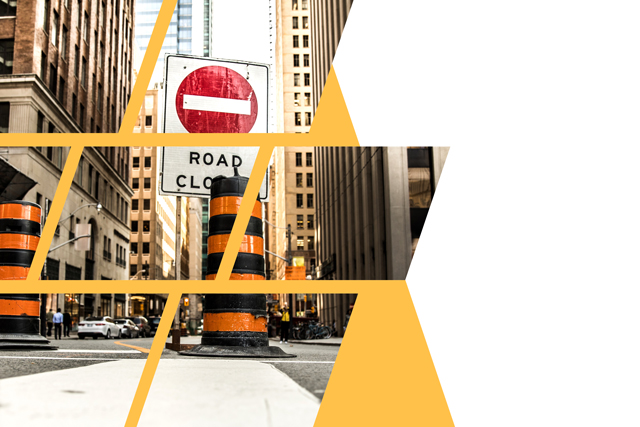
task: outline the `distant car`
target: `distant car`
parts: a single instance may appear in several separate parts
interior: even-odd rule
[[[120,333],[120,329],[111,317],[105,316],[101,317],[90,317],[82,321],[78,325],[78,335],[79,339],[83,339],[86,337],[93,337],[93,339],[97,339],[99,337],[103,337],[107,339],[118,337]]]
[[[150,337],[151,335],[151,328],[147,319],[141,316],[138,316],[134,317],[127,317],[127,319],[129,319],[133,321],[140,330],[140,336],[144,338],[145,337]]]
[[[148,321],[150,328],[150,334],[151,336],[155,336],[158,327],[161,319],[161,317],[149,317]]]
[[[114,321],[116,325],[120,328],[119,338],[138,338],[140,333],[140,329],[136,326],[134,322],[129,319],[115,319]]]

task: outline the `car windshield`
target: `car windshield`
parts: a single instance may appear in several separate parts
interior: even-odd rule
[[[140,324],[141,322],[142,321],[138,318],[133,318],[135,319],[132,319],[135,324]]]
[[[101,317],[90,317],[84,320],[88,321],[101,321],[104,319]]]
[[[161,319],[159,318],[153,318],[155,319],[151,319],[151,323],[155,325],[159,324]]]

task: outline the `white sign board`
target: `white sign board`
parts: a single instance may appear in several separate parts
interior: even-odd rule
[[[161,181],[159,194],[167,196],[180,196],[210,198],[211,181],[217,176],[234,177],[234,168],[237,168],[239,176],[250,177],[259,149],[258,147],[162,147],[162,153],[160,161]],[[264,202],[268,201],[268,171],[266,172],[259,194],[259,199]]]
[[[166,55],[165,61],[164,110],[163,133],[267,133],[269,129],[269,102],[268,98],[269,88],[269,66],[265,64],[181,55]]]

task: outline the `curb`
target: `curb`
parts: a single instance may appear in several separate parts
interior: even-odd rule
[[[320,340],[309,341],[289,340],[288,344],[316,345],[333,346],[338,346],[338,347],[342,344],[340,343],[322,342],[325,340],[319,339]],[[270,338],[270,341],[278,342],[279,344],[280,339],[274,339]]]

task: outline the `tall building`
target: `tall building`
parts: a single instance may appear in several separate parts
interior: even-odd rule
[[[150,83],[152,84],[161,82],[163,78],[164,55],[172,53],[202,55],[204,43],[203,25],[208,15],[208,10],[205,14],[203,0],[178,0],[169,25]],[[143,55],[146,51],[162,4],[162,0],[136,0],[136,40]]]
[[[274,158],[271,176],[272,188],[270,195],[270,200],[265,207],[267,221],[274,226],[266,224],[267,244],[268,250],[284,258],[292,258],[292,265],[305,266],[306,275],[315,275],[316,260],[314,244],[315,213],[314,174],[313,147],[277,147],[274,151]],[[267,267],[268,279],[279,280],[284,279],[286,262],[267,253]],[[285,229],[291,225],[291,248],[287,247],[289,240]]]
[[[277,33],[276,50],[276,77],[278,120],[278,132],[293,133],[307,133],[311,125],[313,109],[311,78],[312,69],[311,56],[310,0],[287,0],[277,2],[277,14],[276,29]]]
[[[132,89],[133,20],[135,0],[110,1],[68,0],[55,1],[49,0],[0,1],[0,132],[24,133],[81,132],[117,132]]]
[[[129,147],[114,147],[94,148],[85,148],[81,158],[60,218],[43,271],[43,280],[128,280],[129,213],[132,191],[128,185]],[[43,218],[46,218],[56,191],[69,151],[68,147],[1,147],[0,175],[17,172],[23,177],[7,184],[12,188],[0,188],[0,192],[12,198],[36,203],[43,207]],[[54,310],[59,307],[64,311],[71,313],[75,328],[78,321],[93,315],[123,316],[128,314],[129,308],[127,294],[48,294],[44,305]],[[83,238],[87,250],[74,245],[75,236],[90,234],[88,242]]]
[[[332,62],[345,26],[353,0],[335,0],[331,1],[311,1],[311,42],[312,46],[311,50],[312,74],[313,111],[315,112],[328,75],[331,68]]]

